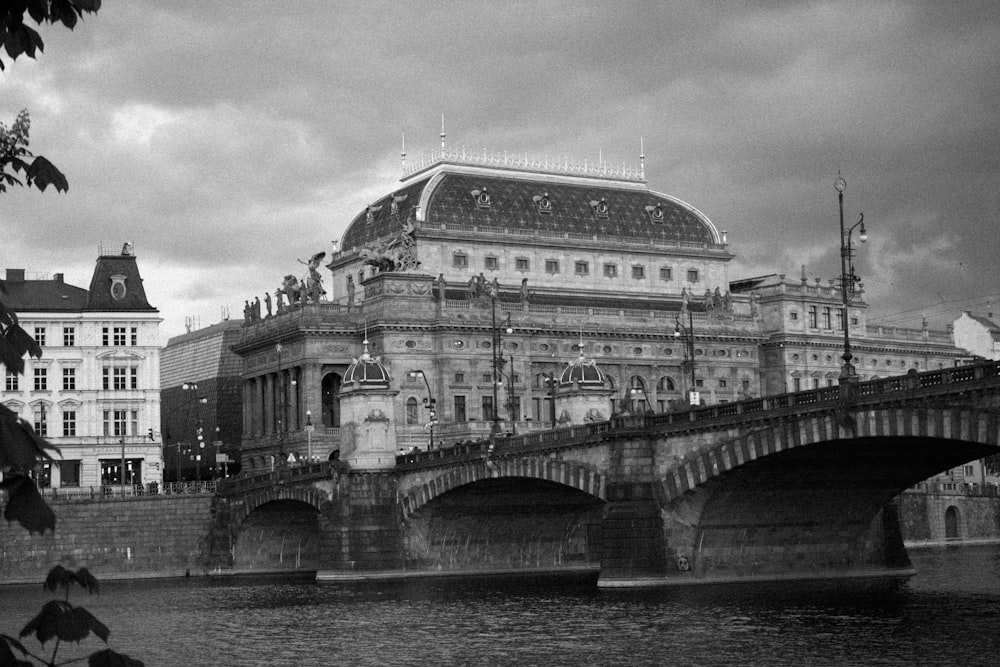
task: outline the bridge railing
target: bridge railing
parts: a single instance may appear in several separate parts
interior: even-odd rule
[[[673,426],[700,425],[769,412],[779,415],[800,408],[819,408],[836,405],[842,401],[840,385],[814,389],[680,411],[613,418],[609,421],[563,428],[497,439],[495,454],[512,454],[568,446],[606,434],[622,435]],[[876,398],[891,400],[893,396],[948,385],[967,386],[1000,379],[1000,362],[978,362],[971,365],[859,382],[854,389],[854,398],[860,400]],[[426,452],[417,452],[397,457],[397,466],[433,466],[468,458],[480,457],[489,451],[489,441],[479,441]]]
[[[327,479],[346,464],[338,461],[323,461],[317,463],[276,468],[271,471],[221,480],[217,488],[218,493],[224,495],[231,495],[245,493],[255,489],[271,487],[277,485],[323,479]]]

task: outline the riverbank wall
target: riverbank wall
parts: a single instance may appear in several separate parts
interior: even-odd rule
[[[991,488],[990,493],[976,493],[974,488],[964,493],[946,492],[936,489],[924,490],[911,490],[897,496],[903,539],[906,547],[969,542],[1000,542],[1000,498]]]
[[[72,569],[86,567],[99,579],[183,576],[187,574],[204,573],[212,548],[213,527],[220,503],[213,494],[187,495],[160,495],[111,499],[87,499],[51,502],[57,521],[55,533],[31,534],[15,522],[0,522],[0,583],[41,583],[50,569],[57,564]]]

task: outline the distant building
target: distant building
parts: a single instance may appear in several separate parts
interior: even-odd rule
[[[240,378],[243,361],[229,348],[240,340],[242,322],[228,320],[171,338],[161,353],[161,432],[164,445],[165,479],[171,481],[206,479],[235,474],[239,471],[238,456],[242,427],[242,395]]]
[[[841,292],[837,281],[807,280],[804,275],[797,280],[774,274],[732,282],[729,286],[734,294],[751,295],[760,316],[760,330],[765,339],[760,348],[761,380],[764,395],[800,391],[838,385],[843,363],[844,341]],[[850,345],[856,373],[861,381],[953,366],[969,356],[956,347],[949,332],[925,327],[918,329],[868,325],[866,317],[867,305],[861,293],[848,307]]]
[[[1000,360],[1000,327],[992,320],[993,314],[991,313],[986,317],[975,315],[965,310],[960,317],[953,323],[955,345],[965,350],[975,357],[991,360]]]
[[[36,473],[40,487],[87,487],[149,484],[162,482],[161,442],[156,432],[160,420],[158,310],[148,303],[131,243],[119,251],[101,248],[89,289],[68,285],[60,272],[46,280],[26,279],[24,269],[6,269],[4,303],[18,313],[21,325],[43,348],[42,358],[26,358],[25,374],[21,377],[6,369],[0,400],[60,449],[54,463],[42,463]]]

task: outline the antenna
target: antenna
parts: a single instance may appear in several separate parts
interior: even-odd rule
[[[402,170],[405,175],[406,168],[406,161],[405,138],[405,131],[401,133],[402,135],[402,144],[400,156],[401,156]]]

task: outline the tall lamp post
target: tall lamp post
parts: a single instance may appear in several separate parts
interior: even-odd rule
[[[315,429],[311,421],[311,409],[306,409],[306,421],[305,430],[307,434],[307,449],[308,463],[310,466],[313,462],[313,457],[311,441],[312,434]]]
[[[850,300],[856,291],[856,287],[860,282],[860,278],[854,274],[852,243],[851,236],[855,228],[859,228],[859,240],[863,243],[867,241],[867,236],[863,221],[863,212],[855,224],[845,230],[843,203],[844,192],[846,188],[846,181],[838,172],[838,176],[835,180],[834,186],[838,193],[840,234],[842,317],[844,340],[844,347],[842,371],[839,379],[841,384],[853,382],[857,380],[855,369],[851,362],[853,358],[850,345],[848,309]]]
[[[689,308],[687,311],[689,321],[687,328],[682,324],[679,317],[676,321],[674,335],[675,338],[679,338],[683,335],[685,339],[688,352],[688,360],[690,376],[690,380],[688,396],[689,405],[694,406],[700,404],[700,398],[699,393],[696,389],[695,366],[695,353],[694,340],[693,317],[692,312]]]
[[[557,382],[553,373],[548,373],[542,372],[541,375],[545,378],[544,382],[548,389],[547,396],[548,396],[551,425],[552,430],[556,428],[556,418],[555,397]]]
[[[434,438],[434,426],[438,424],[436,413],[436,400],[433,396],[428,381],[424,372],[420,370],[410,370],[407,375],[412,379],[419,378],[423,380],[428,396],[423,399],[424,406],[429,409],[429,417],[428,421],[424,426],[429,429],[430,439],[428,447],[428,451],[433,450]]]
[[[502,369],[505,361],[502,354],[502,342],[501,329],[505,329],[507,334],[512,334],[513,330],[510,324],[510,314],[508,313],[502,322],[498,326],[496,308],[499,295],[499,284],[496,278],[486,286],[486,296],[490,299],[492,315],[492,340],[493,396],[491,437],[495,439],[500,433],[499,403],[498,388],[502,381]]]
[[[276,401],[278,409],[277,419],[278,441],[278,467],[283,467],[286,462],[284,442],[284,434],[286,411],[288,406],[281,361],[282,345],[279,343],[275,345],[275,350],[277,354],[277,369],[278,401]]]

